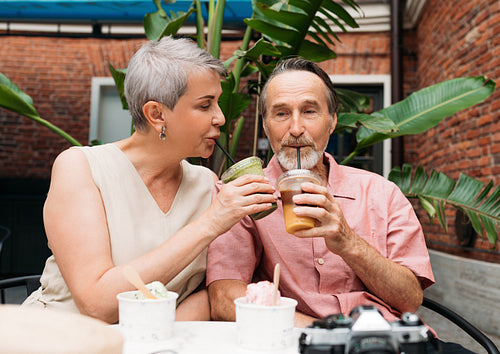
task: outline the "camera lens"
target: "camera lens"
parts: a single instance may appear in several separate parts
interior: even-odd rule
[[[389,338],[381,336],[365,336],[351,339],[349,354],[359,354],[363,353],[380,354],[397,354],[397,351],[393,347]]]

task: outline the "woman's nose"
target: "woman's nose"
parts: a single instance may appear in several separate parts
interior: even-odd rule
[[[225,121],[225,118],[223,113],[219,106],[217,104],[217,107],[214,113],[213,119],[212,120],[213,124],[217,126],[221,126],[224,125]]]

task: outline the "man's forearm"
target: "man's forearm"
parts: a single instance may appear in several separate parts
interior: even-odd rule
[[[355,252],[350,252],[343,257],[347,264],[352,268],[368,289],[372,293],[381,299],[390,306],[402,312],[415,312],[421,304],[423,296],[423,291],[417,278],[411,270],[384,257],[375,249],[359,237],[360,242]]]
[[[221,321],[235,321],[235,309],[234,300],[239,297],[245,296],[247,284],[239,280],[216,280],[208,286],[210,305],[211,319]]]
[[[311,316],[296,311],[295,314],[294,326],[298,328],[304,328],[310,325],[317,319]]]

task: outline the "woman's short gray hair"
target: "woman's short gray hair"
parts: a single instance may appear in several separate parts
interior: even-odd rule
[[[149,101],[154,101],[162,103],[170,109],[174,108],[180,98],[186,91],[188,73],[199,70],[212,70],[225,76],[226,70],[222,62],[212,56],[204,50],[198,47],[196,43],[189,39],[185,38],[174,39],[172,36],[164,37],[159,41],[148,41],[132,56],[127,69],[124,85],[124,91],[136,131],[146,131],[147,121],[143,113],[143,105]]]

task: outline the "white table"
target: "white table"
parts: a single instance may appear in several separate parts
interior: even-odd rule
[[[148,354],[165,350],[165,354],[235,354],[273,353],[280,354],[298,354],[298,338],[301,332],[299,328],[294,328],[294,345],[282,351],[254,351],[246,350],[238,346],[237,340],[236,323],[232,322],[204,321],[191,321],[181,322],[175,322],[175,330],[174,337],[165,341],[153,343],[144,343],[125,341],[123,354]],[[119,330],[119,326],[115,327]]]

